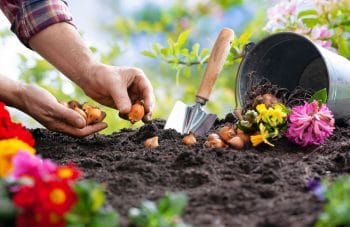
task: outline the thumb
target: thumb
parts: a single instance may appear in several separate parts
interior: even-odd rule
[[[68,124],[69,125],[76,128],[84,128],[86,125],[86,119],[81,115],[75,111],[58,103],[57,104],[57,109],[56,107],[57,113],[57,114],[61,120]]]
[[[131,109],[131,102],[128,94],[127,89],[123,88],[119,89],[114,89],[112,92],[112,97],[116,106],[116,107],[119,111],[120,114],[124,115],[129,113]]]

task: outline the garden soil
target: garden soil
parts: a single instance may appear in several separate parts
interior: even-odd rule
[[[263,145],[257,148],[247,147],[243,150],[236,150],[229,148],[206,148],[202,146],[206,138],[198,138],[198,144],[193,146],[182,145],[182,136],[173,130],[163,130],[164,121],[156,120],[151,124],[146,125],[137,130],[125,129],[120,132],[107,136],[97,134],[86,138],[78,139],[41,129],[32,130],[36,140],[36,147],[39,154],[46,158],[50,158],[61,164],[73,162],[83,170],[85,178],[93,179],[106,185],[107,200],[119,213],[121,226],[130,226],[127,217],[127,211],[132,207],[138,206],[144,199],[156,200],[162,196],[166,191],[185,192],[189,199],[189,204],[184,213],[183,217],[186,222],[198,227],[242,226],[246,227],[255,226],[312,226],[322,210],[323,204],[307,189],[306,182],[311,179],[318,178],[331,178],[350,171],[350,128],[338,127],[333,135],[325,145],[317,147],[301,148],[290,143],[285,138],[275,142],[274,148]],[[160,147],[153,149],[145,148],[143,144],[144,140],[155,135],[159,136]],[[225,119],[217,122],[212,131],[227,122],[234,121],[233,116],[229,114]]]

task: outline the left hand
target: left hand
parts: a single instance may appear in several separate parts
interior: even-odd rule
[[[101,122],[87,126],[84,118],[79,114],[73,110],[59,103],[53,95],[46,90],[36,85],[21,85],[20,91],[20,102],[16,107],[28,114],[39,122],[47,128],[53,131],[62,132],[74,136],[79,137],[83,137],[97,132],[107,127],[107,123]]]

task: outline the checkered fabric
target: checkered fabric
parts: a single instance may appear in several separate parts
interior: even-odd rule
[[[62,0],[0,0],[0,7],[10,22],[11,24],[11,29],[17,36],[23,44],[29,47],[28,42],[31,37],[53,24],[61,22],[67,22],[73,25],[72,21],[72,17],[70,13],[66,2]]]

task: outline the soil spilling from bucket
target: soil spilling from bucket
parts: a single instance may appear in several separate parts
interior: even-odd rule
[[[280,100],[280,102],[287,106],[287,107],[291,108],[296,105],[301,105],[310,98],[315,91],[310,89],[306,89],[299,86],[292,90],[288,90],[287,88],[284,88],[270,82],[267,78],[261,77],[257,77],[256,72],[253,71],[247,75],[247,87],[246,91],[244,95],[244,100],[245,102],[242,108],[243,112],[249,109],[253,109],[254,104],[256,97],[266,94],[271,94]]]
[[[311,226],[320,214],[323,205],[307,190],[305,182],[313,178],[333,177],[350,171],[350,128],[337,128],[334,134],[325,145],[317,147],[301,148],[290,143],[285,138],[277,141],[274,148],[263,145],[256,148],[249,147],[239,151],[229,148],[203,148],[204,138],[199,138],[196,146],[186,146],[181,143],[181,135],[173,130],[163,130],[164,120],[156,120],[151,124],[146,125],[137,130],[126,129],[108,136],[96,135],[81,139],[74,138],[42,129],[32,130],[37,142],[35,147],[43,157],[52,159],[62,164],[72,162],[81,168],[85,174],[85,178],[93,179],[107,185],[106,189],[108,201],[119,213],[121,226],[130,226],[126,218],[128,209],[137,206],[145,199],[155,200],[162,196],[165,191],[183,191],[189,196],[189,204],[184,214],[185,221],[193,225],[202,227],[209,226]],[[143,144],[144,140],[158,134],[160,147],[153,149],[146,149]],[[225,119],[216,122],[214,128],[218,128],[227,122],[232,122],[236,119],[230,114]]]

